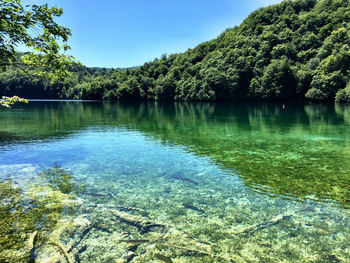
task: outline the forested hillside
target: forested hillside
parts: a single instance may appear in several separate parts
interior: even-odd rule
[[[217,38],[199,45],[181,54],[164,55],[137,68],[125,70],[94,70],[90,73],[87,67],[77,67],[61,82],[53,85],[44,79],[37,79],[15,68],[10,69],[0,74],[0,95],[15,95],[31,98],[106,99],[112,100],[128,99],[206,101],[244,99],[279,100],[350,101],[350,0],[297,0],[287,1],[255,11],[238,27],[228,29]]]

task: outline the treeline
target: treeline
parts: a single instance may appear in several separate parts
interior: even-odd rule
[[[244,99],[277,100],[350,101],[350,0],[297,0],[287,1],[255,11],[238,27],[227,30],[215,39],[201,44],[195,48],[179,54],[165,55],[134,69],[120,70],[91,69],[84,67],[79,67],[60,83],[52,85],[45,80],[32,78],[15,68],[0,74],[0,94],[24,96],[30,98],[58,98],[118,100],[127,99],[193,101],[206,101]]]
[[[89,83],[95,80],[107,78],[117,71],[122,71],[127,69],[99,68],[90,68],[80,64],[74,63],[69,69],[69,73],[67,77],[63,78],[62,81],[52,83],[52,81],[46,77],[41,75],[37,72],[29,71],[23,68],[9,67],[9,69],[0,73],[0,95],[11,96],[14,94],[23,97],[40,99],[49,98],[53,99],[72,98],[78,99],[81,98],[81,94],[75,94],[75,88],[78,84],[85,83]]]

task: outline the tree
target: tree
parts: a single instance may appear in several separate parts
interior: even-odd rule
[[[338,102],[350,102],[350,82],[349,82],[346,87],[346,88],[338,90],[337,94],[336,92],[335,101]]]
[[[293,71],[290,66],[290,61],[285,58],[281,60],[272,60],[271,64],[268,65],[265,69],[264,74],[261,79],[261,86],[260,88],[262,98],[273,99],[288,99],[295,98],[296,88],[296,82],[295,75]]]
[[[63,76],[67,75],[67,69],[72,63],[73,57],[60,53],[62,48],[66,52],[70,48],[66,43],[71,33],[69,29],[58,25],[54,20],[54,17],[60,17],[63,13],[63,9],[55,7],[49,8],[47,4],[41,5],[27,5],[24,8],[20,0],[4,0],[0,2],[0,70],[5,70],[9,67],[17,67],[27,72],[31,69],[35,69],[34,73],[40,76],[45,75],[53,82]],[[24,99],[15,96],[13,97],[3,97],[0,100],[0,106],[4,106],[9,107],[17,102],[28,102]],[[18,45],[25,45],[30,51],[23,53],[19,53],[17,49]],[[62,45],[58,44],[61,40]]]
[[[61,50],[66,51],[70,49],[67,43],[68,38],[71,34],[69,29],[59,25],[55,22],[54,17],[60,17],[63,13],[63,9],[55,7],[50,7],[46,4],[42,5],[29,5],[23,6],[20,0],[2,0],[0,3],[0,69],[5,70],[11,66],[21,68],[22,70],[35,69],[36,74],[49,76],[52,80],[56,80],[62,76],[66,75],[68,66],[71,65],[73,57],[61,53]],[[18,53],[18,46],[26,46],[29,51],[24,53]]]

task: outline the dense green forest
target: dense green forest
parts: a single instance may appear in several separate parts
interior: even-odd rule
[[[98,69],[75,65],[71,67],[69,75],[55,84],[42,77],[25,72],[17,68],[10,68],[0,74],[0,95],[16,95],[28,98],[53,98],[118,100],[123,99],[194,101],[206,101],[244,99],[279,100],[343,101],[350,101],[350,0],[297,0],[287,1],[258,10],[249,15],[240,26],[228,29],[215,39],[201,44],[180,54],[164,55],[139,67],[130,69]]]

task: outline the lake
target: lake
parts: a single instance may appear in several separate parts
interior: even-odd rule
[[[54,101],[32,101],[28,105],[19,104],[11,109],[0,109],[0,194],[3,201],[0,206],[0,262],[223,262],[350,262],[350,105],[287,104],[283,109],[282,104],[236,103],[125,103]]]

